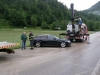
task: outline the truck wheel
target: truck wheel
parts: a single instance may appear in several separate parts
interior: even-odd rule
[[[81,39],[80,42],[83,42],[84,40],[85,39]]]
[[[79,40],[77,39],[74,40],[77,42],[79,42]]]
[[[41,45],[41,43],[40,42],[36,42],[36,47],[40,47]]]
[[[62,48],[66,47],[66,43],[65,42],[61,42],[61,46]]]

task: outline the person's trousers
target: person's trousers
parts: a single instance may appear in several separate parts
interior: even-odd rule
[[[22,49],[26,49],[26,41],[22,41]]]
[[[32,49],[34,45],[34,41],[32,40],[30,40],[30,46]]]

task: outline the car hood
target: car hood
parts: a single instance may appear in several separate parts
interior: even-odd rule
[[[66,39],[59,39],[60,41],[71,42],[70,40]]]

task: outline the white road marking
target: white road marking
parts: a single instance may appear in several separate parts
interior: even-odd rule
[[[91,75],[96,75],[100,67],[100,58],[99,61],[93,71]]]

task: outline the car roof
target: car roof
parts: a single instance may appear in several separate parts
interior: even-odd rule
[[[39,36],[45,36],[46,35],[47,36],[51,34],[42,34],[40,35],[36,35]]]

